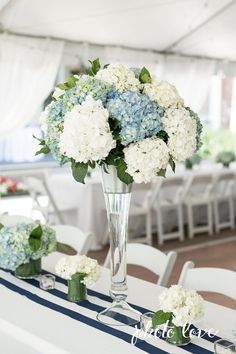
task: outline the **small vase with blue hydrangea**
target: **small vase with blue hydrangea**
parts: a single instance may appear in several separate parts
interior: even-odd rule
[[[41,260],[43,256],[46,256],[50,253],[56,250],[56,235],[54,230],[48,227],[33,223],[31,224],[22,223],[11,226],[5,226],[1,224],[0,229],[0,267],[7,270],[13,271],[17,277],[24,278],[33,278],[39,276],[41,272]]]

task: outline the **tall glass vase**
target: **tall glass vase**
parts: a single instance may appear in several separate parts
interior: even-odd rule
[[[134,324],[140,321],[140,313],[134,309],[126,302],[127,294],[127,282],[126,277],[127,273],[126,262],[126,249],[128,226],[128,220],[132,185],[127,185],[119,180],[115,167],[110,166],[106,171],[102,168],[102,179],[107,213],[110,244],[110,255],[111,281],[110,294],[113,301],[109,307],[97,315],[97,319],[105,324],[114,325],[121,325]]]

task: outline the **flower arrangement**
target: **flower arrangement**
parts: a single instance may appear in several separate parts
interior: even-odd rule
[[[87,286],[90,286],[94,284],[98,279],[100,275],[100,268],[98,264],[97,260],[88,257],[84,255],[76,255],[74,256],[64,257],[59,260],[57,264],[55,269],[57,274],[61,277],[67,280],[71,280],[73,275],[77,273],[86,274],[84,278],[84,281]]]
[[[58,262],[55,269],[57,274],[68,281],[68,300],[75,302],[77,301],[86,300],[87,296],[86,286],[92,286],[98,279],[100,275],[100,268],[97,261],[88,257],[84,255],[75,255],[77,256],[62,257]]]
[[[236,156],[234,152],[232,151],[221,151],[223,152],[219,152],[216,157],[216,162],[221,163],[222,163],[224,167],[228,168],[231,162],[232,162],[236,160]]]
[[[45,109],[41,116],[42,128],[44,139],[38,139],[41,148],[37,153],[51,153],[61,165],[70,161],[74,178],[83,184],[89,168],[93,168],[97,165],[105,167],[111,165],[116,167],[118,177],[122,182],[129,184],[133,182],[148,182],[158,174],[164,177],[168,163],[174,171],[176,161],[183,161],[187,158],[191,157],[200,146],[200,135],[202,128],[199,118],[190,108],[186,107],[176,88],[172,85],[165,81],[157,82],[145,67],[141,68],[130,69],[122,65],[106,65],[102,68],[98,59],[90,62],[91,66],[84,75],[72,75],[67,82],[58,85],[53,95],[53,100]]]
[[[33,223],[31,224],[22,223],[12,226],[4,226],[0,223],[0,267],[8,270],[15,271],[19,270],[21,267],[23,272],[26,267],[26,265],[33,261],[41,260],[41,258],[56,250],[56,240],[55,231],[48,227]]]
[[[159,297],[160,310],[155,313],[152,319],[152,323],[154,328],[159,325],[166,324],[172,331],[171,335],[166,338],[168,341],[178,345],[185,344],[190,341],[188,330],[189,325],[201,319],[203,315],[203,300],[201,296],[197,292],[193,290],[185,289],[181,286],[177,285],[173,285],[169,288],[164,290]]]
[[[1,178],[0,176],[0,196],[11,195],[11,194],[20,193],[20,192],[22,193],[27,191],[27,186],[23,183],[11,178],[2,176]]]

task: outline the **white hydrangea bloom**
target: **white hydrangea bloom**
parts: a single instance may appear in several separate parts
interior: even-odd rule
[[[158,82],[154,81],[152,83],[148,83],[143,85],[143,92],[147,95],[148,95],[151,100],[155,101],[161,106],[164,108],[169,108],[167,107],[174,106],[183,105],[183,100],[180,96],[175,86],[170,84],[166,81],[162,81]]]
[[[163,126],[165,130],[169,136],[168,145],[170,153],[173,158],[178,161],[183,161],[193,155],[196,149],[196,139],[197,129],[196,120],[190,115],[189,111],[183,107],[173,108],[173,107],[167,109],[163,118]]]
[[[117,65],[110,65],[106,68],[99,70],[95,77],[100,80],[108,83],[112,85],[120,92],[122,92],[126,90],[137,91],[141,88],[139,80],[135,77],[135,76],[134,72],[123,65],[119,64]]]
[[[65,114],[64,129],[60,136],[60,140],[59,145],[61,153],[69,158],[73,158],[77,162],[82,162],[86,163],[89,161],[96,161],[106,158],[111,149],[115,148],[116,143],[112,136],[108,121],[108,112],[102,105],[100,100],[94,100],[91,96],[87,96],[84,102],[80,105],[76,106],[69,112]]]
[[[182,327],[187,324],[195,322],[201,319],[203,315],[203,301],[202,297],[193,290],[185,289],[178,285],[172,285],[169,289],[165,289],[159,297],[160,308],[165,312],[171,312],[173,315],[173,322],[176,326],[180,326]]]
[[[54,98],[57,100],[66,92],[58,87],[56,87],[54,92],[52,96]]]
[[[169,160],[169,153],[167,145],[159,138],[155,137],[153,138],[148,138],[138,142],[130,144],[129,146],[124,149],[125,159],[127,166],[127,171],[133,178],[136,183],[145,183],[150,182],[152,178],[154,178],[159,170],[166,168]]]
[[[83,273],[87,274],[85,278],[84,279],[85,285],[89,286],[93,285],[98,279],[100,275],[100,268],[98,264],[97,260],[87,257],[84,255],[78,255],[74,256],[64,257],[59,260],[55,268],[57,274],[63,278],[69,280],[70,280],[73,275],[77,273]]]

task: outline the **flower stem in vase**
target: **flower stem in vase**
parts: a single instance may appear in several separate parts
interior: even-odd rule
[[[19,277],[20,278],[33,278],[39,276],[41,272],[41,258],[40,258],[36,260],[32,260],[32,258],[28,263],[22,264],[18,267],[16,268],[15,272],[15,276]]]
[[[68,295],[67,297],[69,301],[73,302],[77,302],[87,300],[87,290],[86,285],[84,281],[84,277],[85,278],[87,274],[81,273],[75,273],[68,281]]]
[[[174,325],[171,319],[168,326],[169,332],[168,330],[169,334],[166,338],[166,341],[177,346],[183,346],[189,344],[191,340],[190,341],[189,331],[184,329],[183,327]]]

